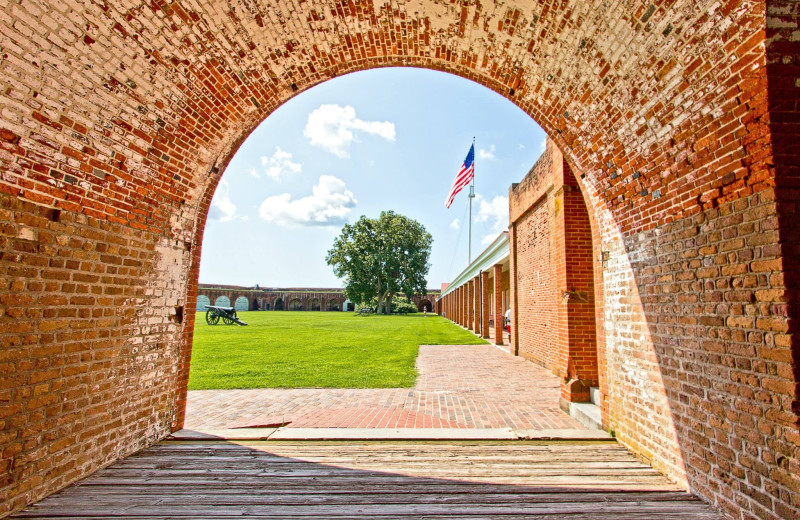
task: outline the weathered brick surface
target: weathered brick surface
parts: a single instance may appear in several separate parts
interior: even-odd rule
[[[496,345],[504,345],[504,340],[503,321],[504,311],[502,302],[503,282],[503,276],[502,265],[496,264],[493,268],[493,274],[494,308],[493,313],[495,317],[494,328],[494,334]]]
[[[16,0],[0,5],[0,189],[4,194],[0,340],[8,344],[0,364],[9,373],[0,389],[3,511],[15,508],[161,436],[182,422],[194,315],[175,308],[194,309],[203,229],[212,194],[233,152],[254,127],[291,96],[334,76],[380,66],[419,66],[453,73],[480,83],[509,98],[543,126],[578,173],[601,253],[608,253],[602,273],[601,365],[607,370],[608,419],[624,442],[714,503],[740,518],[790,518],[798,515],[798,347],[793,335],[797,316],[798,190],[798,3],[793,1],[734,0],[689,2],[556,1],[496,3],[462,2],[257,3],[234,0],[59,2]],[[698,225],[716,253],[680,237]]]
[[[190,265],[182,242],[177,249],[154,234],[73,212],[53,210],[0,193],[0,212],[2,219],[0,270],[3,282],[0,298],[0,408],[3,512],[14,509],[161,438],[180,423],[175,401],[182,385],[179,376],[182,328],[175,308],[183,305],[185,287],[171,285],[164,272],[176,268],[185,272]]]
[[[587,208],[574,175],[558,149],[549,140],[546,151],[523,180],[509,189],[511,241],[512,298],[516,324],[515,340],[519,354],[549,368],[564,381],[561,397],[568,402],[589,401],[588,388],[598,385],[598,361],[596,345],[596,326],[594,272],[592,231]]]
[[[511,297],[516,326],[512,329],[513,341],[519,354],[550,369],[559,376],[566,376],[561,369],[559,361],[559,326],[558,305],[561,296],[557,293],[557,269],[552,257],[553,200],[547,196],[547,188],[552,187],[552,160],[540,160],[537,166],[523,182],[524,186],[517,186],[509,192],[511,219],[510,232],[512,281],[511,286]],[[538,179],[539,173],[548,178],[538,198],[531,200],[530,193],[525,187],[534,188],[531,179]],[[523,205],[527,210],[515,219]],[[552,154],[544,154],[546,159],[551,159]]]
[[[776,209],[773,192],[768,190],[624,239],[625,255],[613,250],[606,271],[606,343],[608,362],[610,419],[621,441],[673,476],[685,475],[692,489],[704,496],[714,496],[716,505],[736,516],[742,509],[760,518],[797,516],[798,462],[797,376],[786,314],[787,296],[781,266]]]

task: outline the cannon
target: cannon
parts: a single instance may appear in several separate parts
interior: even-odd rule
[[[225,325],[231,325],[235,323],[242,326],[246,326],[248,324],[238,319],[235,307],[208,306],[207,304],[206,320],[208,325],[217,325],[221,319]]]

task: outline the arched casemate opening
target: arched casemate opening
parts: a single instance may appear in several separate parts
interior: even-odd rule
[[[793,337],[797,315],[798,193],[798,15],[795,1],[605,2],[583,1],[416,3],[367,2],[258,5],[237,0],[131,3],[60,3],[56,17],[50,2],[27,0],[1,6],[0,105],[0,211],[4,218],[0,334],[8,376],[4,376],[1,450],[7,457],[0,514],[14,510],[168,434],[183,424],[194,315],[181,310],[197,306],[198,262],[210,200],[230,157],[253,128],[290,97],[334,76],[376,67],[415,65],[466,77],[507,97],[545,128],[578,178],[597,237],[592,266],[603,289],[596,323],[601,369],[608,381],[603,403],[606,422],[623,444],[713,504],[738,517],[787,518],[799,516],[798,391],[800,348]],[[108,352],[108,364],[84,362],[100,351]],[[76,306],[91,306],[95,312],[74,312]]]
[[[282,298],[277,298],[274,303],[274,310],[279,311],[285,310],[284,309],[284,303]]]
[[[296,298],[291,300],[290,299],[287,310],[292,311],[298,311],[303,310],[303,306],[301,300]]]
[[[235,299],[234,306],[237,311],[245,311],[249,310],[249,302],[246,296],[240,296]]]
[[[204,295],[199,295],[197,298],[196,310],[199,311],[204,311],[206,310],[206,306],[211,305],[211,303],[209,297]]]

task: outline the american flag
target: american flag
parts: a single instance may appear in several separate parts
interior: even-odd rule
[[[456,195],[463,188],[469,184],[473,178],[474,174],[474,143],[470,149],[454,181],[446,201],[445,204],[446,208],[450,207]]]

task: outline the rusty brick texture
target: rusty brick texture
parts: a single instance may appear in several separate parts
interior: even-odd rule
[[[1,210],[0,361],[0,515],[6,514],[162,437],[183,423],[194,313],[202,236],[211,197],[231,157],[253,128],[294,95],[336,76],[377,67],[417,66],[456,74],[490,88],[519,106],[546,130],[576,177],[592,227],[598,374],[607,425],[636,453],[736,519],[800,517],[800,454],[798,434],[800,348],[794,338],[798,307],[798,233],[800,47],[798,1],[782,0],[625,1],[621,0],[461,1],[252,2],[247,0],[108,0],[101,2],[14,0],[0,4],[0,176]],[[451,312],[466,326],[466,295],[461,290]],[[526,230],[534,230],[536,219],[525,217]]]
[[[509,207],[511,234],[512,301],[518,329],[515,336],[519,354],[549,368],[566,382],[579,380],[584,391],[579,395],[572,395],[574,386],[562,385],[562,398],[568,402],[589,401],[588,388],[599,385],[596,328],[593,239],[588,210],[575,176],[557,148],[549,140],[547,149],[521,183],[513,185],[509,191]]]
[[[509,190],[510,237],[511,257],[511,298],[516,327],[512,331],[516,352],[527,359],[533,360],[562,377],[567,375],[560,364],[558,270],[553,258],[552,216],[555,208],[552,193],[554,175],[561,174],[561,155],[548,140],[548,149],[524,179]],[[558,168],[558,172],[554,171],[554,161]]]

